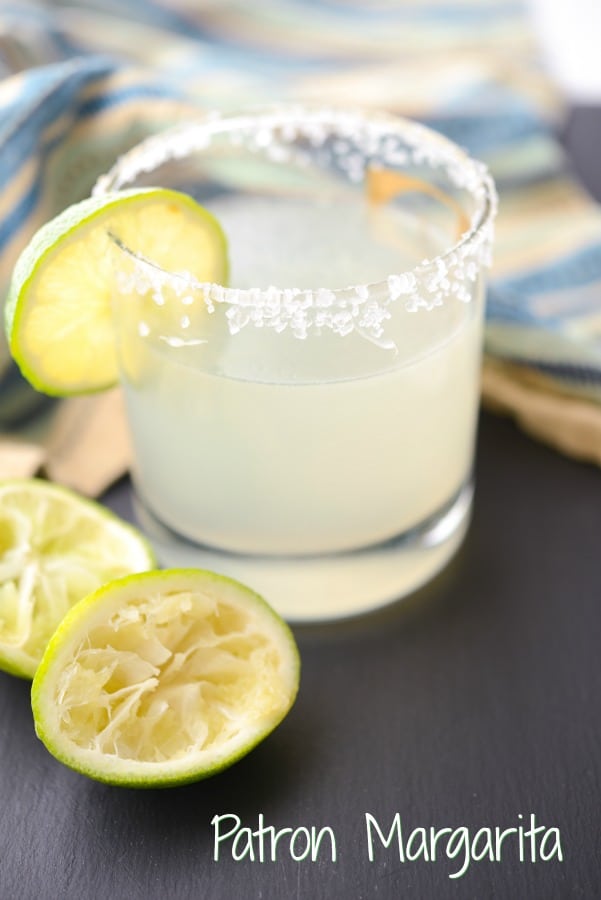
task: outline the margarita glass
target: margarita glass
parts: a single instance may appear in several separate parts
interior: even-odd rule
[[[466,530],[472,501],[472,469],[479,390],[485,269],[489,261],[495,205],[494,186],[484,167],[442,136],[418,124],[382,113],[288,106],[239,114],[208,116],[149,139],[125,155],[96,186],[95,193],[147,185],[175,188],[191,194],[218,219],[227,237],[231,265],[229,286],[199,282],[193,272],[167,272],[114,237],[116,326],[122,378],[134,448],[133,475],[140,517],[164,563],[201,565],[247,581],[290,620],[334,618],[372,609],[409,593],[435,575],[456,551]]]

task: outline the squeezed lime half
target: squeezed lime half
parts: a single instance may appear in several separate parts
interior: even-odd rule
[[[37,734],[57,760],[98,781],[133,787],[162,787],[208,778],[243,757],[278,725],[291,708],[298,690],[300,667],[298,651],[290,629],[259,595],[232,579],[199,569],[170,569],[134,575],[107,584],[75,606],[62,621],[48,645],[33,682],[32,703]]]
[[[95,502],[82,498],[66,488],[37,479],[0,481],[0,668],[25,678],[33,677],[49,638],[68,610],[78,601],[107,581],[129,573],[151,569],[156,563],[150,544],[135,529]]]

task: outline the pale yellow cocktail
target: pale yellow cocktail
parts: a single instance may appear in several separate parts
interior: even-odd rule
[[[482,169],[451,144],[414,125],[384,116],[287,111],[200,123],[151,145],[156,171],[136,173],[135,156],[109,177],[142,178],[180,188],[194,184],[194,194],[222,223],[231,252],[230,286],[198,284],[192,273],[165,273],[122,246],[116,247],[115,311],[123,381],[135,451],[134,483],[146,510],[169,530],[161,533],[167,555],[178,534],[189,541],[173,551],[249,581],[290,618],[324,618],[348,614],[386,602],[424,582],[447,561],[460,542],[468,520],[478,396],[483,300],[482,268],[489,251],[493,188]],[[304,602],[296,588],[314,565],[307,591],[323,586],[322,597]],[[352,586],[335,575],[346,562]]]

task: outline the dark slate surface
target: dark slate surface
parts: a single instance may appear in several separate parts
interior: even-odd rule
[[[479,437],[475,515],[469,536],[458,558],[431,586],[393,609],[343,625],[296,629],[304,664],[301,691],[295,708],[279,729],[248,758],[213,780],[178,789],[144,792],[107,787],[78,776],[55,761],[33,735],[28,684],[0,673],[0,900],[180,900],[231,900],[236,897],[251,900],[370,900],[374,898],[545,900],[601,897],[601,474],[596,468],[567,460],[528,439],[508,421],[483,415]],[[507,841],[501,862],[472,862],[463,878],[448,878],[461,867],[462,854],[449,860],[442,840],[437,861],[400,861],[397,845],[375,847],[375,861],[369,862],[364,814],[371,813],[387,833],[398,811],[406,838],[416,827],[515,827],[535,813],[538,824],[560,829],[564,861],[531,863],[529,841],[521,863],[515,839]],[[229,843],[214,862],[212,816],[236,813],[246,827],[257,829],[259,813],[273,827],[330,826],[337,840],[337,861],[332,863],[325,840],[316,861],[293,861],[284,838],[276,862],[233,861]],[[126,481],[108,494],[107,503],[125,514],[131,508]]]

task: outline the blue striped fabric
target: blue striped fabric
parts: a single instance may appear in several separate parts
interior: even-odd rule
[[[5,287],[17,255],[35,229],[58,211],[88,193],[98,174],[107,169],[119,154],[145,136],[181,119],[201,107],[231,107],[272,100],[301,99],[386,108],[419,119],[450,136],[491,167],[501,195],[496,256],[488,307],[487,350],[493,357],[536,369],[567,393],[601,402],[601,212],[570,178],[553,129],[560,106],[539,66],[522,3],[497,0],[263,0],[254,4],[241,0],[194,4],[184,0],[94,0],[46,3],[30,1],[0,5],[0,280]],[[23,386],[9,366],[6,348],[0,345],[0,421],[8,422],[29,412],[37,398]]]

